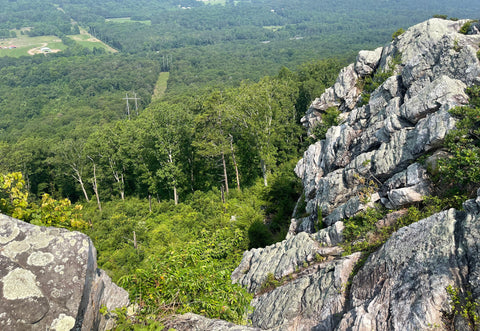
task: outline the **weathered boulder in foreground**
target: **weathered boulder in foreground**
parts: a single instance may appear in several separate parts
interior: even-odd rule
[[[96,250],[88,236],[81,233],[50,227],[40,227],[0,214],[0,330],[32,330],[103,330],[113,327],[112,322],[99,313],[100,306],[105,305],[109,310],[129,304],[128,293],[114,284],[102,270],[97,269],[96,258]]]

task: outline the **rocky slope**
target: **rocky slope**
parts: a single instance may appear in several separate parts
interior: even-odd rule
[[[0,214],[0,330],[54,330],[58,331],[79,330],[105,330],[114,327],[113,321],[99,312],[100,307],[105,306],[110,310],[129,304],[128,293],[114,284],[103,270],[97,269],[95,248],[88,236],[77,232],[71,232],[64,229],[41,227],[26,223]]]
[[[455,120],[447,111],[453,107],[468,103],[465,87],[480,83],[480,62],[476,55],[480,42],[479,26],[474,24],[467,35],[458,32],[466,20],[456,21],[431,19],[409,29],[392,42],[373,51],[360,51],[355,62],[341,71],[335,84],[314,101],[302,121],[309,132],[320,122],[324,111],[335,106],[341,111],[342,123],[329,129],[324,139],[310,146],[294,170],[304,183],[305,217],[293,220],[286,240],[268,247],[245,252],[241,263],[232,275],[232,281],[240,284],[256,295],[253,301],[252,327],[267,330],[469,330],[468,320],[452,312],[446,288],[451,285],[465,305],[480,298],[480,196],[464,203],[465,211],[447,210],[399,230],[361,266],[359,253],[343,257],[338,243],[342,241],[343,220],[377,203],[391,209],[398,209],[423,199],[432,189],[424,164],[431,165],[444,153],[441,148],[445,135],[455,127]],[[362,87],[368,75],[383,73],[392,73],[370,96],[368,103],[362,104]],[[416,159],[428,153],[426,161],[420,165]],[[381,221],[387,223],[395,219],[395,213]],[[315,233],[321,219],[325,229]],[[249,330],[253,328],[237,326],[237,330]],[[474,306],[475,313],[480,317],[480,310]]]

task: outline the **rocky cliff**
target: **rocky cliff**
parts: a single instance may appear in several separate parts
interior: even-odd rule
[[[114,284],[104,271],[97,269],[95,248],[88,236],[77,232],[71,232],[64,229],[41,227],[26,223],[0,214],[0,330],[54,330],[58,331],[77,330],[105,330],[114,327],[113,321],[98,311],[104,305],[109,311],[129,304],[128,293]]]
[[[480,41],[477,25],[473,24],[466,35],[459,32],[465,20],[455,21],[432,19],[409,29],[387,45],[372,51],[360,51],[355,62],[341,71],[335,84],[314,101],[302,121],[309,132],[322,120],[322,114],[332,106],[341,110],[341,124],[329,129],[324,139],[310,146],[294,170],[304,184],[305,217],[293,220],[286,240],[268,247],[245,252],[242,261],[232,275],[233,282],[240,284],[256,295],[253,301],[252,328],[238,326],[236,330],[442,330],[446,329],[467,330],[472,328],[469,318],[453,312],[449,301],[453,295],[459,297],[460,307],[471,307],[473,316],[480,316],[480,310],[474,302],[480,298],[480,197],[464,202],[464,212],[451,209],[434,215],[397,231],[378,250],[362,261],[360,252],[345,257],[338,245],[343,239],[344,220],[378,203],[389,209],[398,209],[420,201],[431,192],[432,187],[424,164],[434,164],[443,152],[441,148],[446,134],[455,127],[455,120],[447,111],[453,107],[469,103],[464,88],[480,82],[480,62],[477,57]],[[365,83],[383,77],[368,98],[365,94]],[[386,224],[397,216],[393,214],[380,221]],[[196,326],[207,325],[211,328],[213,321],[204,320]],[[422,163],[416,161],[422,156],[427,160]],[[317,227],[326,227],[317,232]]]

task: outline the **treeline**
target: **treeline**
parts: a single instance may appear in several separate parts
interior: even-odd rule
[[[87,200],[96,195],[99,201],[135,196],[143,198],[182,200],[194,191],[223,187],[227,193],[230,188],[250,186],[261,176],[267,185],[269,175],[281,164],[298,157],[304,138],[299,119],[313,97],[334,80],[339,69],[344,63],[334,60],[317,61],[303,66],[295,73],[284,68],[276,77],[266,77],[256,83],[244,82],[239,87],[213,90],[178,103],[157,101],[144,108],[150,100],[148,93],[152,91],[155,77],[158,73],[150,60],[135,63],[135,72],[130,69],[121,80],[122,68],[132,65],[127,57],[99,58],[94,70],[82,66],[86,60],[67,58],[58,61],[27,65],[14,76],[5,71],[4,92],[6,97],[1,101],[22,104],[18,99],[23,97],[25,107],[30,106],[30,116],[25,116],[27,109],[2,116],[3,136],[1,166],[4,172],[22,171],[31,192],[37,195],[46,192],[52,195],[69,197],[72,201]],[[126,117],[124,96],[121,91],[128,91],[137,90],[139,112],[138,117],[133,101],[129,101],[131,114],[130,119]],[[21,86],[27,78],[32,86]],[[99,71],[105,79],[97,81]],[[109,71],[115,72],[115,77],[109,78]],[[71,100],[67,104],[59,100]]]

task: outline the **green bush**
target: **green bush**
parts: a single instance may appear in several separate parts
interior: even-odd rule
[[[460,27],[459,33],[463,34],[467,34],[470,29],[471,25],[477,21],[475,20],[473,21],[467,21],[466,24],[465,22],[461,28]]]
[[[318,124],[313,128],[313,132],[312,133],[318,141],[319,140],[325,139],[327,131],[331,127],[339,124],[339,116],[341,112],[339,111],[337,107],[329,107],[322,115],[322,122]]]
[[[399,29],[393,33],[392,37],[392,41],[396,39],[399,36],[405,32],[406,31],[402,28]]]
[[[449,196],[466,194],[469,198],[475,194],[480,178],[480,86],[475,86],[466,90],[470,97],[470,106],[456,107],[449,111],[458,120],[456,124],[456,129],[448,133],[445,139],[445,145],[452,157],[439,160],[439,173],[434,177],[442,192],[446,192]]]

